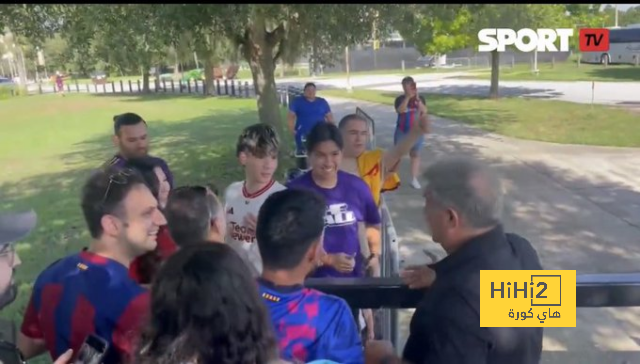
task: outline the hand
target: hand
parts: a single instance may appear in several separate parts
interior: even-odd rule
[[[392,362],[400,363],[395,354],[394,350],[393,345],[390,341],[384,340],[373,340],[366,343],[365,350],[365,363],[379,363],[386,359],[396,359]]]
[[[330,265],[335,269],[341,273],[350,273],[354,270],[355,266],[355,257],[342,253],[336,254],[329,254],[330,258]]]
[[[380,259],[379,255],[375,255],[373,258],[368,261],[366,268],[369,272],[372,277],[379,277],[380,275]]]
[[[55,360],[53,364],[69,364],[71,360],[73,355],[73,350],[71,349],[69,349],[64,353],[56,360]]]
[[[257,217],[254,214],[250,213],[243,218],[243,224],[249,228],[250,229],[254,231],[256,230],[257,221]]]
[[[436,278],[436,272],[432,269],[425,265],[420,266],[415,266],[409,267],[403,270],[400,275],[404,283],[408,285],[410,289],[419,289],[426,288],[432,285]]]

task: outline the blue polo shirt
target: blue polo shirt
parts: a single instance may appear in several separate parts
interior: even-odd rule
[[[302,95],[295,98],[290,104],[290,111],[296,115],[295,134],[296,144],[300,149],[302,146],[302,137],[307,135],[314,126],[319,122],[325,121],[325,115],[331,112],[330,107],[326,99],[317,96],[312,102]]]

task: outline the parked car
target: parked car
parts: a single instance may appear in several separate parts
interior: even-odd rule
[[[11,87],[15,86],[15,82],[11,79],[10,78],[0,77],[0,87]]]
[[[101,71],[96,71],[91,73],[91,79],[93,84],[96,85],[106,84],[107,80],[107,75],[105,72]]]

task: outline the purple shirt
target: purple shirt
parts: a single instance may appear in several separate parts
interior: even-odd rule
[[[363,261],[359,242],[358,223],[363,222],[369,225],[376,225],[381,223],[381,217],[370,190],[366,183],[356,176],[343,171],[338,171],[338,177],[337,184],[334,188],[328,189],[318,186],[313,180],[310,172],[303,175],[289,182],[287,187],[294,188],[311,189],[323,195],[326,200],[327,208],[325,219],[325,231],[323,245],[326,252],[330,254],[343,253],[356,256],[356,268],[350,273],[346,274],[340,273],[331,267],[321,267],[312,274],[313,277],[359,277],[364,276]]]

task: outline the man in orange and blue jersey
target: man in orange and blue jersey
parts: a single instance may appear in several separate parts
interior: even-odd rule
[[[307,363],[316,360],[330,360],[345,364],[359,364],[364,363],[363,347],[355,320],[351,310],[343,299],[304,287],[304,282],[309,273],[316,269],[326,254],[322,249],[323,233],[325,226],[326,203],[324,197],[314,191],[306,189],[287,189],[273,193],[267,198],[260,208],[257,220],[256,235],[264,269],[259,280],[259,290],[270,312],[271,319],[278,339],[281,356],[283,360]]]
[[[418,94],[416,84],[412,77],[405,77],[402,81],[402,85],[404,94],[397,97],[395,101],[395,108],[398,115],[394,137],[394,144],[398,145],[400,141],[409,136],[412,128],[415,123],[419,123],[423,118],[427,119],[426,104],[424,97]],[[424,136],[422,134],[410,150],[411,170],[412,179],[411,186],[416,189],[421,188],[418,178],[420,171],[420,152],[424,145]]]

